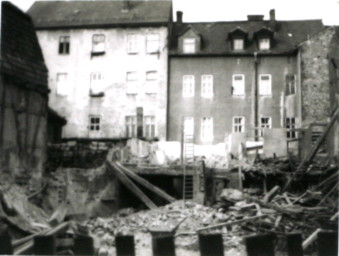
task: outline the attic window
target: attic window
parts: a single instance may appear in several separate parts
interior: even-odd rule
[[[186,53],[195,53],[196,49],[196,42],[194,38],[185,38],[183,41],[183,52]]]
[[[68,55],[70,51],[70,36],[60,36],[59,41],[59,54],[62,55]]]
[[[270,48],[270,39],[268,38],[260,38],[258,44],[259,42],[259,49],[262,50],[269,50]]]
[[[243,50],[244,48],[244,39],[240,38],[235,38],[237,39],[233,39],[233,50]]]

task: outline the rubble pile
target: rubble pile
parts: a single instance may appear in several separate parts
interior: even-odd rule
[[[114,254],[114,248],[115,244],[114,237],[117,235],[135,235],[136,245],[137,250],[141,247],[151,248],[150,240],[151,232],[154,231],[174,232],[176,247],[178,249],[198,252],[197,229],[211,225],[234,220],[238,218],[236,214],[218,212],[215,208],[207,207],[190,201],[184,202],[180,200],[162,207],[152,210],[146,210],[131,214],[132,210],[124,210],[109,218],[97,218],[86,221],[85,225],[87,226],[91,234],[94,238],[96,247],[100,248],[101,252],[106,252],[110,255]],[[232,255],[240,254],[244,247],[239,244],[242,239],[232,232],[232,234],[224,234],[225,238],[225,247],[226,251],[236,253]]]

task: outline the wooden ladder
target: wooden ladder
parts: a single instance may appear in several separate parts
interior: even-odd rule
[[[193,168],[194,171],[194,135],[188,134],[184,134],[183,132],[183,166],[184,170],[183,181],[183,199],[193,199],[193,192],[194,186],[193,179],[193,175],[187,175],[186,168],[189,166]]]

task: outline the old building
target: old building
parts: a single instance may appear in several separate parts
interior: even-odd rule
[[[181,140],[182,129],[187,134],[193,134],[195,143],[202,144],[213,144],[224,142],[229,133],[244,133],[249,140],[261,140],[265,129],[276,128],[295,128],[302,127],[300,73],[297,46],[310,36],[324,29],[321,20],[279,21],[275,19],[275,10],[270,10],[270,20],[264,20],[262,15],[248,15],[247,21],[202,23],[183,23],[181,11],[177,13],[177,21],[174,25],[170,51],[168,140]],[[286,135],[288,140],[293,140],[298,136],[296,131],[287,131]]]
[[[164,140],[166,136],[167,90],[167,68],[168,60],[167,43],[168,33],[172,16],[172,7],[170,1],[51,1],[42,2],[38,1],[27,12],[32,16],[47,65],[49,70],[50,106],[67,119],[67,123],[63,130],[63,138],[99,138],[120,139],[139,136],[147,138]]]
[[[339,84],[338,80],[339,76],[339,32],[338,27],[329,27],[324,30],[310,37],[299,45],[300,73],[302,78],[301,82],[302,100],[302,126],[305,130],[303,143],[304,155],[311,146],[318,138],[325,129],[331,117],[339,106]],[[337,122],[334,126],[321,149],[320,152],[327,153],[333,156],[338,156],[339,150],[339,128]]]
[[[39,182],[41,176],[43,172],[46,158],[47,134],[47,105],[48,99],[47,70],[34,28],[31,18],[9,2],[2,2],[1,27],[1,62],[0,105],[0,161],[1,181],[2,183],[10,184],[10,178],[15,179],[16,183],[34,185],[34,181]]]

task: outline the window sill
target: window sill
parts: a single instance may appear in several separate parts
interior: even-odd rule
[[[128,52],[128,55],[136,55],[140,52]]]
[[[97,97],[101,97],[105,96],[105,93],[103,92],[99,92],[101,93],[97,93],[93,94],[95,93],[90,93],[90,97],[97,98]]]
[[[96,56],[100,56],[105,54],[105,51],[101,51],[103,52],[91,52],[91,57]]]
[[[232,97],[240,98],[241,97],[245,97],[246,95],[247,94],[236,95],[232,94]]]

